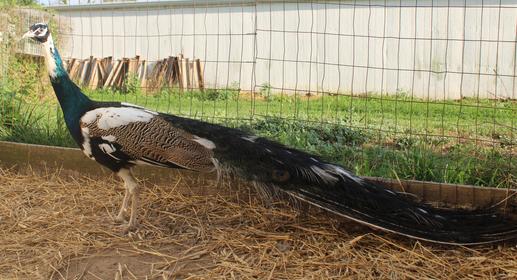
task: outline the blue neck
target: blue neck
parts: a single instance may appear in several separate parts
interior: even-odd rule
[[[61,58],[58,52],[54,47],[52,43],[50,46],[47,46],[46,52],[47,65],[50,71],[49,75],[54,90],[63,112],[65,121],[70,132],[75,140],[79,143],[80,135],[80,119],[83,114],[92,107],[93,103],[87,96],[83,94],[79,87],[71,81],[65,69]]]

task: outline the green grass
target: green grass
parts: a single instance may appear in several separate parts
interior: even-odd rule
[[[252,119],[264,116],[316,122],[323,122],[343,124],[352,127],[389,132],[415,135],[420,134],[454,136],[474,135],[478,137],[490,138],[502,136],[509,137],[516,132],[517,101],[500,101],[465,99],[458,101],[444,101],[430,102],[405,96],[399,97],[382,97],[378,95],[352,97],[343,95],[339,96],[326,96],[319,98],[277,96],[268,101],[262,99],[238,96],[232,89],[219,91],[215,95],[212,90],[207,93],[193,92],[178,93],[174,91],[170,92],[164,91],[160,94],[145,97],[140,94],[121,94],[108,91],[97,91],[88,93],[93,98],[99,100],[115,100],[135,103],[158,111],[200,118]],[[207,95],[213,98],[200,98]]]
[[[352,97],[345,95],[310,98],[303,96],[264,95],[253,98],[234,89],[180,92],[175,90],[163,90],[153,95],[145,95],[136,87],[128,87],[128,94],[107,90],[85,91],[94,100],[122,101],[141,105],[153,110],[201,119],[244,129],[256,134],[274,139],[292,147],[298,148],[321,156],[329,161],[341,164],[360,175],[501,187],[516,187],[517,161],[515,157],[517,149],[516,127],[517,115],[517,102],[467,99],[456,101],[426,101],[402,95],[389,97],[372,94]],[[0,140],[63,146],[74,146],[63,123],[61,113],[54,99],[36,104],[3,94],[1,109]]]
[[[0,140],[7,141],[57,146],[72,147],[76,146],[68,133],[60,108],[54,104],[31,104],[12,94],[0,93]]]

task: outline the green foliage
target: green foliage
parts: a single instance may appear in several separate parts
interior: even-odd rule
[[[155,95],[155,97],[160,96],[160,97],[173,95],[178,98],[187,99],[194,99],[198,101],[218,101],[237,100],[239,97],[239,90],[234,88],[220,89],[190,90],[186,90],[182,91],[177,88],[163,88],[159,93]]]
[[[128,75],[124,81],[122,89],[122,93],[134,95],[139,95],[143,92],[141,92],[140,82],[137,76],[135,75]]]
[[[273,118],[269,117],[267,118],[259,119],[250,126],[251,129],[267,137],[276,139],[290,146],[305,149],[307,148],[315,150],[319,147],[330,146],[338,147],[346,145],[356,146],[364,143],[370,138],[365,133],[358,130],[353,130],[345,126],[334,124],[326,124],[285,119],[281,118]]]
[[[261,96],[264,100],[269,101],[270,101],[273,95],[272,94],[272,88],[270,84],[269,83],[265,83],[261,85],[258,94],[259,92],[259,96]]]
[[[0,3],[0,6],[4,5],[7,6],[37,6],[38,4],[36,0],[2,0],[2,3]]]
[[[45,86],[42,81],[42,62],[43,61],[27,57],[15,55],[10,58],[8,63],[9,67],[7,70],[8,79],[3,83],[4,90],[15,93],[17,96],[25,98],[36,98],[41,96],[45,92],[44,88]]]
[[[43,9],[36,1],[28,0],[5,0],[7,5],[0,6],[0,11],[6,18],[6,24],[1,27],[2,39],[0,43],[0,69],[2,76],[0,80],[0,85],[3,91],[11,92],[27,101],[27,99],[39,100],[44,96],[49,94],[52,90],[46,74],[42,57],[35,57],[23,54],[19,52],[20,40],[21,34],[26,31],[27,25],[27,16],[34,21],[37,18],[30,13],[20,12],[28,9],[17,9],[19,6],[30,5],[30,11],[34,11],[34,15],[39,15],[38,19],[45,18],[53,30],[58,30],[56,22],[52,18],[51,14]],[[53,36],[56,41],[59,37],[59,32],[55,32]]]
[[[238,97],[238,91],[231,89],[207,89],[203,91],[195,90],[185,92],[184,95],[186,97],[195,98],[196,100],[203,101],[215,101],[236,100]]]
[[[226,89],[212,90],[207,89],[208,94],[209,92],[207,100],[213,101],[216,100],[237,100],[239,96],[239,90],[230,88]]]
[[[20,119],[19,109],[21,101],[16,96],[14,93],[6,91],[5,89],[0,89],[0,127],[9,128]]]
[[[76,146],[69,134],[65,125],[61,110],[58,106],[54,106],[42,109],[39,104],[33,103],[28,103],[13,93],[7,93],[0,91],[0,140],[7,141],[37,144],[64,146],[71,147]],[[55,112],[55,116],[51,117],[47,116],[49,108],[54,108]]]

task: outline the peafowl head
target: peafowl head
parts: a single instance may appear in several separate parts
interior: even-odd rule
[[[50,35],[50,31],[47,24],[43,23],[36,23],[31,26],[28,31],[24,34],[22,38],[30,38],[36,41],[41,43],[45,43]]]
[[[28,31],[24,34],[22,38],[30,38],[42,44],[44,52],[45,60],[48,70],[49,76],[53,79],[59,76],[65,76],[66,72],[63,67],[62,61],[54,45],[53,39],[48,26],[46,23],[36,23],[31,26]]]

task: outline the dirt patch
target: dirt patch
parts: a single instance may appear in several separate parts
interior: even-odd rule
[[[197,250],[189,254],[183,245],[163,247],[158,250],[148,251],[138,248],[130,247],[126,244],[119,244],[114,247],[97,252],[91,252],[79,257],[71,258],[66,262],[66,266],[54,271],[50,279],[145,279],[146,277],[153,276],[160,278],[176,278],[187,277],[200,271],[213,267],[213,261],[210,257],[207,249]],[[159,252],[175,252],[177,255],[173,257]]]
[[[314,209],[303,212],[284,203],[260,201],[245,185],[215,187],[212,181],[189,181],[182,176],[166,185],[146,184],[142,195],[142,228],[135,234],[127,236],[112,221],[122,198],[121,183],[113,178],[97,179],[52,171],[42,174],[0,170],[0,279],[206,279],[229,278],[288,279],[439,279],[446,278],[515,279],[517,275],[517,248],[514,243],[469,248],[441,246],[404,239],[371,230],[343,220],[330,217]]]

